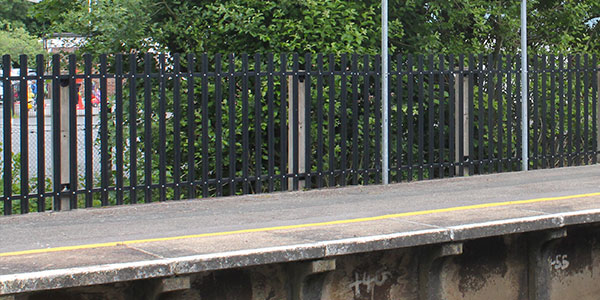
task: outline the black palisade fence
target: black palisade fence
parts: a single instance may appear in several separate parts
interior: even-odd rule
[[[35,63],[22,55],[16,64],[8,55],[2,59],[2,128],[0,201],[2,214],[171,200],[379,183],[381,176],[381,57],[355,54],[333,55],[192,55],[144,53],[123,55],[35,57]],[[520,57],[513,55],[399,55],[390,58],[389,83],[389,153],[390,179],[396,182],[521,170],[521,120]],[[581,55],[532,56],[529,60],[529,156],[531,169],[596,164],[598,152],[598,64],[595,56]]]

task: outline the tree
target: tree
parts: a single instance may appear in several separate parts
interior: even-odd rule
[[[327,1],[308,0],[304,1],[293,0],[277,1],[232,0],[215,2],[188,1],[178,6],[176,1],[163,1],[162,9],[157,12],[157,18],[163,21],[156,24],[161,28],[158,41],[174,52],[241,53],[273,52],[278,53],[283,52],[314,53],[318,52],[335,53],[351,52],[374,53],[377,48],[377,39],[372,39],[372,33],[376,31],[377,9],[368,2],[335,0]]]
[[[31,16],[30,23],[27,24],[27,27],[31,33],[40,36],[48,35],[53,33],[56,26],[72,21],[67,18],[67,13],[77,9],[79,3],[85,2],[81,0],[76,1],[70,0],[44,0],[29,7],[27,15]]]
[[[240,53],[273,52],[378,53],[380,40],[380,0],[357,1],[337,0],[320,1],[314,0],[222,0],[218,1],[198,0],[128,0],[124,1],[104,0],[93,1],[90,14],[87,1],[45,0],[32,7],[37,22],[50,25],[47,31],[64,31],[78,33],[89,37],[85,51],[102,52],[125,52],[155,49],[173,52]],[[459,0],[455,1],[433,0],[391,0],[390,5],[390,52],[395,53],[516,53],[519,48],[520,0]],[[600,52],[600,45],[592,42],[598,35],[598,20],[600,16],[600,1],[529,0],[529,49],[531,53],[575,51]]]
[[[118,1],[110,0],[80,1],[68,1],[69,5],[61,6],[65,0],[46,0],[41,2],[33,9],[36,20],[47,27],[45,34],[60,32],[70,32],[84,36],[86,40],[80,45],[80,51],[94,54],[139,51],[144,51],[153,47],[152,35],[148,30],[150,23],[150,8],[145,7],[145,3],[141,0],[126,0]]]
[[[44,53],[42,45],[38,38],[29,34],[24,27],[16,27],[8,23],[0,23],[0,55],[10,54],[12,61],[17,65],[19,60],[19,55],[24,54],[31,56]]]
[[[42,45],[37,37],[29,33],[26,26],[32,23],[32,19],[27,12],[31,9],[33,3],[23,0],[0,0],[0,55],[9,54],[14,63],[18,63],[20,53],[21,54],[33,55],[43,53]]]
[[[31,17],[27,13],[31,8],[33,4],[31,2],[24,0],[0,0],[0,21],[7,22],[12,24],[18,27],[22,27],[31,22]]]
[[[600,18],[600,1],[566,1],[552,0],[550,1],[536,1],[530,7],[532,19],[527,28],[532,31],[528,38],[530,47],[537,52],[575,52],[600,53],[600,45],[596,42],[599,35],[600,28],[598,21]]]

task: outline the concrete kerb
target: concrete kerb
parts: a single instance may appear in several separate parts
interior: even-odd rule
[[[562,228],[567,226],[588,224],[600,222],[600,209],[592,209],[572,212],[560,213],[471,224],[389,234],[318,242],[314,243],[302,244],[236,251],[125,263],[44,271],[0,276],[0,296],[26,292],[103,284],[143,279],[166,277],[194,273],[259,265],[317,259],[364,252],[387,250],[410,247],[453,242],[485,237]]]

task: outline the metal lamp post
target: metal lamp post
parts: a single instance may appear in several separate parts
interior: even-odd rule
[[[389,184],[389,172],[388,133],[388,75],[389,77],[388,70],[388,0],[382,0],[381,6],[382,14],[382,39],[381,43],[382,53],[381,55],[382,59],[381,72],[382,76],[382,80],[381,84],[382,88],[382,143],[381,147],[382,159],[382,184]]]
[[[382,90],[382,147],[381,151],[382,155],[382,184],[389,184],[389,176],[388,129],[388,57],[388,0],[381,0],[381,16],[382,26],[381,32],[382,36],[381,47],[382,63],[381,68],[382,80],[381,84]],[[522,69],[521,76],[521,112],[522,118],[521,122],[522,160],[522,171],[528,170],[528,115],[527,111],[528,93],[528,75],[527,52],[527,0],[521,0],[521,65]]]
[[[528,170],[528,115],[527,111],[528,93],[528,78],[527,47],[527,11],[526,0],[522,0],[521,3],[521,65],[522,69],[521,80],[521,88],[522,92],[521,97],[521,112],[522,118],[521,122],[522,160],[522,171]]]

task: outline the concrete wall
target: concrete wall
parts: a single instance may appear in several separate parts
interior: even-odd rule
[[[276,264],[191,274],[179,277],[127,282],[108,285],[67,289],[4,297],[0,299],[30,300],[38,299],[157,299],[248,300],[332,300],[343,299],[366,300],[437,299],[600,299],[600,224],[555,230],[484,238],[449,244],[407,248],[334,257],[322,260]]]

